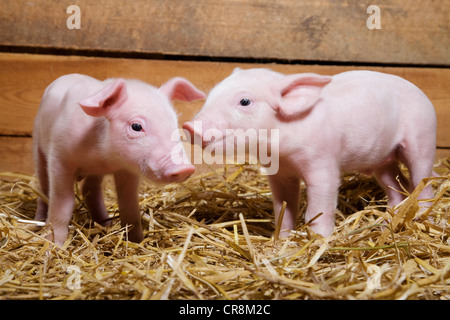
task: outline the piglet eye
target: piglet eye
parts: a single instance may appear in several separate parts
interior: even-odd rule
[[[139,132],[143,130],[142,126],[140,126],[142,125],[138,123],[135,123],[131,124],[132,131],[133,129],[134,131]]]
[[[247,106],[251,104],[251,100],[246,98],[244,98],[240,100],[240,105],[243,106]]]

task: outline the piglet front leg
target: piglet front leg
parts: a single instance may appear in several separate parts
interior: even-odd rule
[[[138,243],[142,241],[144,237],[143,236],[138,196],[139,177],[125,170],[123,170],[115,173],[114,175],[117,195],[118,199],[121,223],[122,227],[128,226],[128,240],[134,242]]]
[[[310,221],[319,214],[323,214],[311,222],[310,226],[313,231],[326,237],[332,234],[335,223],[334,215],[336,210],[340,181],[340,172],[336,165],[332,163],[327,163],[323,164],[315,163],[314,166],[310,166],[311,169],[304,173],[303,178],[304,178],[307,190],[307,198],[308,204],[305,216],[305,221],[308,222]]]
[[[280,237],[287,237],[290,231],[295,229],[296,218],[298,213],[299,195],[299,179],[291,176],[287,177],[279,174],[269,175],[269,181],[272,193],[275,218],[275,223],[278,222],[281,209],[284,200],[286,203],[286,207],[280,230]]]
[[[103,194],[102,185],[103,175],[92,175],[85,178],[82,188],[82,193],[84,197],[86,205],[90,214],[92,219],[96,222],[104,226],[110,225],[108,214],[105,206]]]

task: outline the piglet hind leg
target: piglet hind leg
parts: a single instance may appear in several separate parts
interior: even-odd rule
[[[38,146],[35,144],[34,148],[35,168],[39,183],[40,188],[42,193],[48,198],[49,192],[49,181],[47,169],[47,160],[45,156]],[[35,216],[35,220],[40,221],[45,221],[47,218],[48,210],[48,206],[46,202],[40,197],[38,197],[37,202],[37,208]]]
[[[273,204],[275,216],[275,223],[278,223],[279,217],[283,202],[284,200],[286,203],[286,207],[280,229],[279,237],[287,237],[290,231],[295,229],[296,218],[298,213],[299,199],[299,178],[291,177],[284,177],[276,174],[268,176],[273,198]]]
[[[74,172],[63,168],[61,165],[49,162],[49,180],[50,184],[49,193],[49,206],[47,223],[51,228],[54,234],[50,234],[47,238],[54,241],[57,245],[62,246],[67,238],[69,224],[71,220],[75,203],[74,190]]]
[[[83,182],[82,191],[83,196],[87,207],[91,217],[94,221],[104,226],[110,225],[109,217],[105,205],[103,195],[102,185],[103,177],[102,175],[93,175],[85,178]]]
[[[386,165],[376,169],[373,174],[378,183],[382,187],[386,194],[388,198],[388,206],[393,207],[399,203],[404,200],[405,196],[403,193],[403,189],[411,191],[410,181],[404,176],[400,169],[398,162],[393,162]]]
[[[400,153],[401,161],[408,167],[410,178],[410,192],[412,192],[420,183],[424,178],[433,177],[433,169],[435,154],[435,142],[431,137],[428,142],[427,144],[425,139],[417,139],[418,142],[409,146],[408,145],[404,148],[400,149]],[[431,199],[435,196],[431,185],[429,183],[420,193],[417,198],[421,200]],[[422,201],[420,206],[427,207],[431,206],[431,202]]]
[[[144,239],[143,235],[138,197],[139,177],[127,171],[123,170],[115,173],[114,175],[117,195],[119,204],[120,218],[122,227],[128,226],[128,240],[139,243]]]
[[[375,170],[374,175],[377,180],[388,196],[388,206],[392,208],[394,207],[406,198],[403,191],[404,190],[411,194],[420,183],[422,179],[432,176],[432,171],[434,160],[434,149],[428,150],[427,153],[417,152],[401,147],[399,150],[399,158],[408,168],[410,178],[409,179],[404,176],[400,169],[399,162],[393,162],[386,165]],[[433,198],[433,191],[431,186],[427,185],[416,198],[420,199],[429,199]],[[432,203],[428,202],[422,202],[422,207],[427,207]]]

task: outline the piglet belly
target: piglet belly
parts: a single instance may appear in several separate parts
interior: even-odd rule
[[[356,152],[343,157],[341,163],[341,171],[346,173],[355,172],[359,172],[368,175],[370,175],[376,170],[398,160],[397,152],[398,148],[397,146],[390,148],[386,150],[372,150],[368,152],[364,153],[360,153]]]

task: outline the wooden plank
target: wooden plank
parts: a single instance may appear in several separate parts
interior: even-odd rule
[[[30,174],[34,173],[34,168],[32,152],[32,138],[14,137],[4,137],[0,136],[0,172],[4,172],[8,171],[13,172],[20,172]]]
[[[436,152],[436,157],[437,161],[439,159],[443,159],[450,158],[450,149],[437,149]]]
[[[68,29],[66,23],[73,13],[65,10],[75,1],[47,0],[1,1],[0,20],[0,45],[74,49],[79,50],[96,50],[201,56],[286,59],[291,60],[359,62],[409,64],[450,65],[450,26],[449,22],[450,2],[446,0],[427,1],[405,0],[378,0],[374,3],[380,8],[381,29],[369,29],[366,24],[371,15],[367,10],[371,2],[352,0],[335,1],[331,0],[308,1],[284,0],[275,1],[255,0],[236,0],[222,1],[200,0],[194,2],[187,0],[172,1],[160,0],[100,0],[96,1],[80,0],[75,2],[80,9],[80,29]]]
[[[414,83],[425,92],[434,104],[438,118],[438,125],[437,142],[440,147],[450,147],[450,92],[447,87],[450,82],[450,68],[431,68],[357,67],[306,65],[250,64],[207,62],[170,61],[78,57],[74,56],[58,56],[15,54],[0,54],[0,135],[13,135],[30,136],[32,131],[34,117],[37,111],[40,99],[46,87],[55,79],[64,74],[77,72],[90,75],[99,79],[114,77],[137,78],[158,86],[172,77],[177,76],[186,77],[202,90],[207,92],[217,83],[229,75],[236,66],[244,68],[267,67],[286,73],[315,72],[322,74],[334,74],[354,69],[369,69],[398,75]],[[175,106],[180,115],[180,123],[190,119],[201,107],[204,101],[184,103],[175,102]]]
[[[19,172],[29,174],[34,174],[34,166],[32,154],[32,138],[26,137],[4,137],[0,136],[0,172]],[[436,161],[446,158],[450,158],[450,149],[437,149],[436,156]],[[210,170],[201,164],[197,169],[198,172],[204,172]]]

